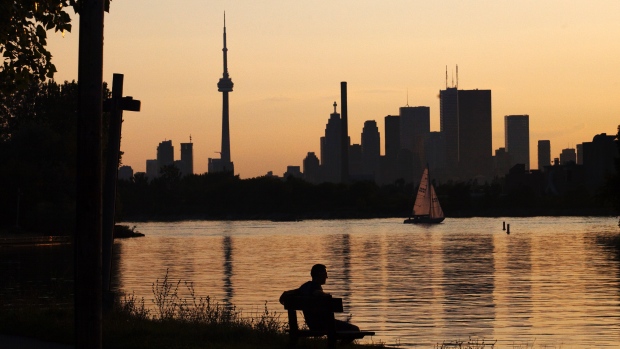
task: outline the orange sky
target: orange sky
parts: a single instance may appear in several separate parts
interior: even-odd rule
[[[144,172],[146,159],[155,159],[158,142],[172,140],[178,160],[181,142],[188,142],[191,134],[194,145],[194,172],[206,173],[208,157],[219,157],[221,137],[221,96],[216,85],[222,74],[222,39],[223,11],[226,15],[230,75],[235,85],[230,100],[231,155],[236,171],[243,179],[263,175],[270,171],[281,176],[288,165],[300,166],[308,151],[320,153],[319,141],[335,100],[340,103],[340,81],[348,81],[349,134],[353,143],[359,143],[364,120],[376,120],[384,143],[384,116],[398,113],[398,108],[408,104],[431,106],[431,130],[439,131],[439,90],[445,89],[445,70],[447,65],[451,82],[455,65],[459,65],[459,89],[492,89],[493,150],[504,146],[504,114],[530,114],[531,168],[537,168],[537,140],[550,139],[554,158],[564,149],[589,140],[597,133],[615,134],[620,120],[620,36],[620,1],[460,1],[362,0],[297,2],[293,1],[214,1],[186,0],[176,3],[149,0],[113,1],[105,19],[104,80],[111,82],[113,73],[125,74],[124,94],[142,101],[141,113],[124,113],[122,149],[125,153],[123,163]],[[74,16],[74,30],[64,36],[49,31],[49,47],[58,70],[56,81],[77,80],[78,18]]]

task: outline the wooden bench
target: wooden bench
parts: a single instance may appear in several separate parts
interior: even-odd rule
[[[285,291],[280,298],[280,302],[288,312],[289,336],[289,347],[295,347],[299,338],[316,337],[320,337],[327,336],[328,348],[335,348],[336,341],[340,339],[360,339],[366,336],[373,336],[376,332],[366,331],[336,331],[334,313],[338,312],[343,313],[343,306],[341,298],[325,297],[304,297],[299,295],[295,289],[290,291]],[[322,330],[300,329],[298,324],[297,315],[297,311],[305,311],[325,311],[331,314],[328,325],[326,330]]]

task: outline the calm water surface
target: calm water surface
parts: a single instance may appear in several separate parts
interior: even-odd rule
[[[263,221],[229,222],[190,221],[171,223],[127,223],[147,235],[143,238],[115,240],[115,267],[119,272],[113,281],[116,289],[145,298],[146,306],[152,306],[152,283],[168,274],[171,280],[192,281],[197,295],[210,296],[223,304],[232,303],[246,315],[264,310],[265,301],[269,310],[282,313],[282,321],[287,318],[277,299],[284,290],[296,288],[309,279],[309,268],[316,263],[327,264],[329,277],[324,291],[345,299],[345,315],[351,314],[351,321],[363,328],[378,332],[372,340],[407,348],[429,348],[445,340],[466,340],[470,337],[497,340],[500,349],[526,345],[553,348],[620,348],[620,251],[608,243],[609,239],[620,235],[616,218],[573,217],[569,218],[538,217],[534,218],[492,218],[446,219],[443,224],[432,226],[403,225],[401,219],[284,222],[278,223]],[[511,235],[502,230],[502,221],[510,224]]]

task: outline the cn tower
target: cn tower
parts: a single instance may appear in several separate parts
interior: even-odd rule
[[[231,161],[230,144],[229,119],[229,99],[228,94],[233,91],[233,83],[229,76],[227,65],[227,56],[226,33],[225,12],[224,14],[223,41],[223,77],[219,79],[218,85],[218,91],[222,93],[222,134],[220,159],[209,159],[209,172],[230,172],[234,174],[234,166]]]

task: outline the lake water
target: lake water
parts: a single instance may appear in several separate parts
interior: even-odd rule
[[[153,306],[152,283],[168,274],[169,279],[193,282],[197,296],[209,296],[223,304],[232,303],[246,315],[263,311],[266,302],[269,310],[280,312],[283,322],[287,316],[277,299],[283,291],[295,288],[310,279],[309,270],[314,263],[327,264],[329,277],[323,290],[345,300],[345,318],[349,313],[353,323],[378,333],[371,340],[405,348],[430,348],[443,341],[466,340],[470,337],[497,341],[498,348],[533,347],[562,348],[618,348],[620,340],[620,251],[607,242],[620,234],[616,218],[564,217],[538,217],[534,218],[491,218],[447,219],[441,224],[432,226],[404,225],[400,219],[310,221],[292,222],[244,221],[239,222],[205,221],[134,223],[145,238],[115,240],[115,266],[119,273],[113,279],[113,288],[145,298],[146,306]],[[503,222],[510,224],[510,235],[502,230]]]

